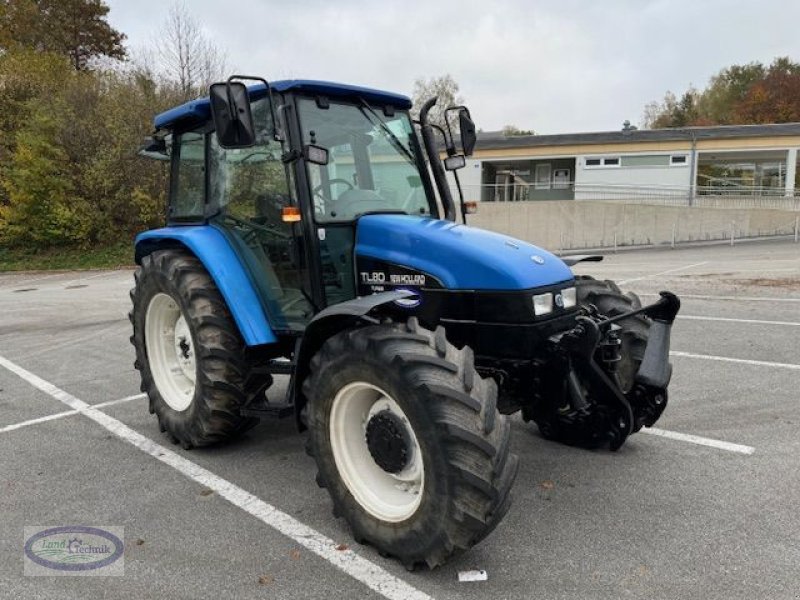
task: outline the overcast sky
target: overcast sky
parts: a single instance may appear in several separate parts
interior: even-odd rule
[[[492,131],[510,123],[542,134],[619,129],[625,118],[639,125],[646,102],[662,98],[665,90],[683,91],[690,83],[702,88],[721,67],[755,60],[766,62],[784,54],[800,61],[800,2],[763,0],[560,0],[541,2],[518,0],[373,1],[337,0],[186,0],[186,6],[218,46],[227,50],[229,62],[236,71],[272,79],[295,78],[322,79],[382,88],[410,95],[415,78],[453,74],[479,128]],[[111,24],[128,36],[129,47],[146,46],[165,19],[170,3],[164,0],[108,0]]]

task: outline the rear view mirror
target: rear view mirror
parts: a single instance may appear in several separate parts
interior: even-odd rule
[[[456,155],[446,157],[444,160],[444,165],[446,170],[450,171],[454,171],[462,168],[466,166],[466,160],[464,156],[456,154]]]
[[[309,144],[304,146],[304,151],[303,153],[306,160],[311,163],[323,166],[327,165],[329,161],[329,153],[326,147]]]
[[[464,156],[472,156],[477,139],[476,128],[474,123],[471,119],[469,112],[466,108],[462,108],[459,112],[459,125],[462,147]]]
[[[225,149],[251,147],[255,144],[256,136],[247,88],[242,82],[229,82],[212,84],[209,91],[212,116],[216,131],[217,138],[220,146]]]

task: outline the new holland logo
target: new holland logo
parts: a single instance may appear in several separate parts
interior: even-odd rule
[[[564,308],[564,302],[563,297],[561,294],[557,294],[554,299],[555,305],[560,308]]]

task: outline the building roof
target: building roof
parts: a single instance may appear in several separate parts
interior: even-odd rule
[[[800,123],[785,123],[779,124],[744,125],[674,128],[577,133],[546,135],[503,136],[503,131],[479,132],[476,150],[496,149],[598,144],[676,141],[685,141],[694,138],[698,140],[784,136],[800,136]]]
[[[362,98],[368,102],[391,105],[401,109],[411,109],[412,101],[406,96],[390,92],[369,88],[323,81],[307,80],[282,80],[270,83],[270,88],[275,92],[298,91],[334,97]],[[159,114],[154,119],[155,129],[172,128],[176,123],[186,121],[204,121],[210,119],[210,101],[208,96],[190,101]],[[262,84],[247,86],[252,100],[265,95],[266,86]]]

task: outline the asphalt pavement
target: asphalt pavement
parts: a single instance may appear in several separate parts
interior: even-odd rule
[[[489,538],[439,569],[407,572],[400,564],[352,541],[345,522],[332,516],[330,498],[314,483],[315,465],[303,450],[304,436],[295,432],[293,420],[263,422],[237,441],[217,447],[186,451],[168,442],[140,394],[127,317],[132,271],[0,274],[0,598],[128,597],[145,598],[509,598],[786,599],[800,597],[800,477],[797,409],[800,385],[800,244],[779,241],[611,254],[601,263],[580,263],[574,271],[615,280],[650,301],[663,288],[681,295],[684,305],[673,330],[674,374],[667,411],[656,426],[662,435],[636,434],[619,452],[578,450],[546,442],[532,427],[513,417],[513,451],[521,456],[510,513]],[[23,527],[77,524],[124,527],[125,575],[117,577],[28,577],[23,575]],[[458,572],[484,568],[487,581],[459,583]],[[287,382],[279,379],[274,389],[278,395]]]

